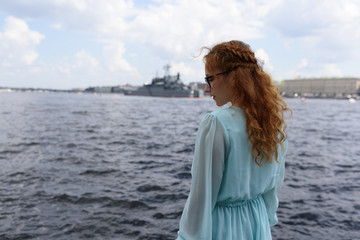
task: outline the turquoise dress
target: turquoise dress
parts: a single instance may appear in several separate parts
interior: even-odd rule
[[[283,183],[284,175],[284,156],[287,150],[287,140],[284,144],[284,148],[279,147],[278,163],[274,162],[261,167],[256,164],[251,153],[251,145],[246,130],[246,121],[244,112],[241,108],[233,107],[224,108],[204,116],[199,128],[196,140],[194,158],[191,171],[192,177],[190,192],[181,217],[177,240],[208,240],[212,239],[223,240],[261,240],[272,239],[270,227],[278,223],[276,212],[278,205],[277,193]]]

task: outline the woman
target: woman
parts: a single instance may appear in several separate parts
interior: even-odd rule
[[[263,71],[250,46],[240,41],[231,41],[216,45],[212,48],[202,48],[210,51],[204,57],[207,86],[204,91],[209,93],[219,107],[231,101],[231,106],[216,111],[206,115],[201,122],[196,139],[194,160],[192,167],[192,180],[190,192],[180,220],[180,226],[177,239],[181,240],[240,239],[248,240],[257,239],[271,239],[270,227],[278,223],[276,212],[278,205],[277,193],[283,183],[284,175],[284,157],[287,151],[286,126],[283,115],[284,111],[289,110],[279,94],[269,75]]]

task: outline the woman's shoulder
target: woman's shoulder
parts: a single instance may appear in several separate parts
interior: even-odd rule
[[[230,107],[226,107],[218,109],[219,110],[214,111],[211,113],[209,114],[221,120],[224,119],[228,119],[228,118],[232,119],[237,118],[242,118],[244,115],[244,113],[242,109],[237,107],[231,106]]]
[[[227,107],[221,108],[217,110],[207,114],[204,116],[203,121],[218,121],[223,124],[221,125],[228,126],[229,126],[233,124],[237,125],[240,123],[245,123],[245,119],[243,111],[241,108],[234,107],[230,106],[232,107]]]

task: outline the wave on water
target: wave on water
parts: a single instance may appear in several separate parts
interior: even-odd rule
[[[204,114],[216,109],[211,99],[172,99],[102,95],[42,94],[13,93],[0,95],[6,100],[0,102],[0,164],[0,239],[172,239],[176,238],[180,217],[190,188],[191,176],[191,164],[197,128]],[[360,196],[360,166],[359,160],[360,124],[360,105],[338,100],[309,100],[305,103],[297,99],[286,99],[288,105],[293,109],[294,115],[288,122],[289,149],[286,159],[286,175],[284,185],[279,194],[280,203],[278,212],[279,224],[272,228],[273,239],[319,239],[360,239],[360,205],[358,200]]]

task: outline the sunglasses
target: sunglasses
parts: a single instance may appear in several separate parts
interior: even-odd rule
[[[217,76],[221,75],[226,74],[236,69],[238,67],[234,67],[236,68],[219,73],[209,76],[204,77],[205,81],[209,87],[210,89],[211,87],[211,83],[214,79]]]

